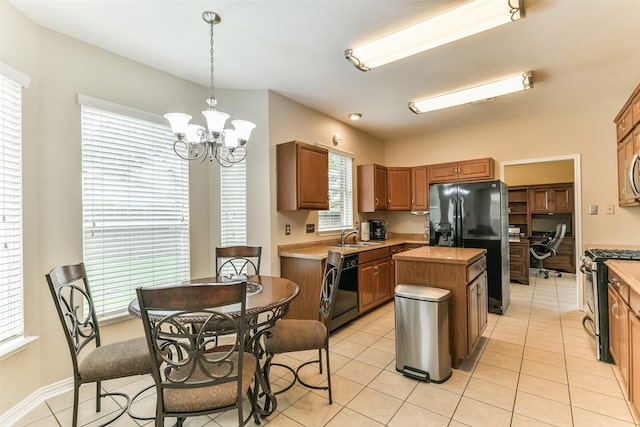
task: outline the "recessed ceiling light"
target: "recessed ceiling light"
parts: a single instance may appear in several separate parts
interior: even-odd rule
[[[360,113],[351,113],[348,115],[349,119],[356,121],[362,118],[362,114]]]
[[[524,0],[474,0],[469,1],[458,7],[376,40],[362,46],[345,50],[345,57],[362,71],[368,71],[373,68],[437,47],[493,28],[517,20],[525,16],[524,5]]]

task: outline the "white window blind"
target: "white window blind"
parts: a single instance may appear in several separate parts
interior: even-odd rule
[[[329,151],[329,211],[318,211],[318,228],[320,231],[325,230],[332,230],[345,228],[353,226],[353,205],[352,182],[352,158],[348,156],[331,151]]]
[[[0,218],[0,343],[19,336],[23,335],[23,273],[22,222],[22,184],[21,133],[22,85],[0,75]]]
[[[246,189],[246,159],[230,167],[220,167],[221,191],[221,200],[220,204],[221,214],[221,246],[247,245]]]
[[[82,170],[83,192],[83,229],[84,259],[98,316],[105,317],[123,312],[134,297],[136,287],[164,284],[188,279],[190,274],[188,162],[177,157],[172,148],[173,137],[168,126],[128,115],[82,105]]]

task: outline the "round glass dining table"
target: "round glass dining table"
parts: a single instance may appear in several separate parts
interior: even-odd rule
[[[290,302],[299,294],[299,288],[297,284],[287,279],[263,275],[256,276],[212,277],[197,279],[193,279],[166,286],[183,286],[224,284],[247,281],[247,296],[246,307],[248,342],[249,350],[260,360],[264,352],[260,339],[267,329],[274,325],[276,321],[287,313]],[[264,417],[269,415],[275,411],[277,404],[275,396],[270,389],[268,379],[264,378],[263,369],[258,369],[257,373],[262,393],[255,392],[256,397],[252,403],[257,413]],[[240,315],[240,304],[236,304],[215,308],[233,317]],[[137,298],[133,298],[128,307],[129,314],[141,319],[140,307]],[[148,313],[150,320],[157,321],[172,313],[168,312],[154,311]],[[184,318],[185,323],[192,322],[196,323],[202,319],[192,318]],[[259,394],[265,397],[264,404],[260,405],[257,398]]]

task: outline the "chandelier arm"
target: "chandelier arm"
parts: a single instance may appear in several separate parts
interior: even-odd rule
[[[186,160],[196,160],[202,158],[206,153],[208,151],[206,146],[201,143],[196,144],[192,144],[185,140],[176,140],[173,145],[174,151],[181,159]],[[187,154],[185,155],[178,150],[179,145],[183,146],[184,150]],[[202,151],[198,151],[198,147],[202,147]],[[194,153],[194,155],[191,154]]]

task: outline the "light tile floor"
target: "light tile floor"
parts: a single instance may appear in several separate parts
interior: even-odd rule
[[[398,374],[395,369],[394,306],[390,303],[358,319],[330,337],[334,404],[328,405],[327,391],[309,390],[298,385],[278,396],[278,411],[262,422],[270,427],[288,426],[492,426],[631,426],[635,424],[613,366],[596,360],[593,340],[582,327],[583,312],[573,310],[576,299],[575,276],[567,274],[560,278],[542,279],[533,274],[530,286],[511,284],[511,304],[505,315],[489,314],[489,322],[477,351],[443,384],[421,383]],[[48,400],[20,421],[19,426],[70,426],[72,394],[66,393]],[[82,426],[93,426],[119,406],[113,401],[104,402],[101,414],[95,414],[94,387],[84,386],[81,394],[80,417]],[[235,412],[187,419],[186,426],[235,426]],[[103,383],[107,390],[119,389],[130,394],[152,382],[148,376],[134,380],[115,380]],[[314,356],[314,351],[279,357],[279,362],[297,364]],[[136,414],[152,414],[155,402],[152,394],[136,405]],[[113,426],[153,425],[151,421],[139,422],[124,415]],[[284,371],[273,368],[275,386],[285,384]],[[324,380],[310,367],[305,373],[310,382]]]

